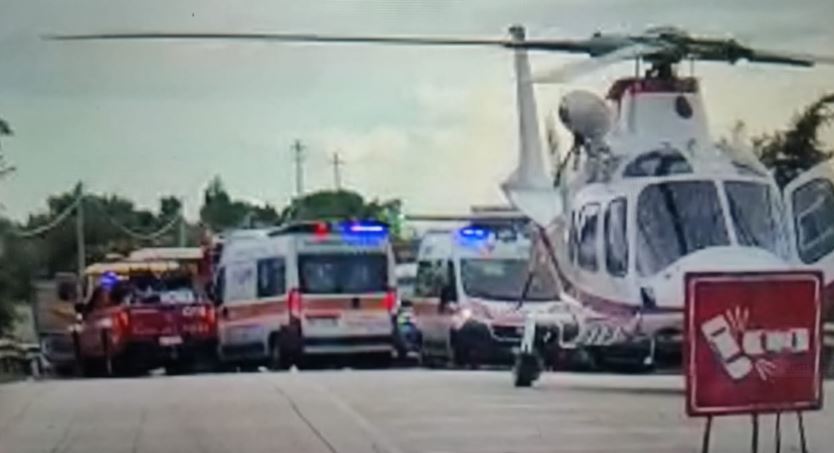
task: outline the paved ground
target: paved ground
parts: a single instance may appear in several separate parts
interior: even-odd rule
[[[264,373],[101,380],[77,380],[15,383],[0,386],[0,453],[59,452],[97,453],[102,452],[283,452],[290,453],[377,452],[381,453],[440,452],[698,452],[702,422],[684,418],[680,377],[549,374],[532,389],[513,389],[507,371],[475,371],[382,370],[378,371],[318,371],[276,374]],[[713,452],[749,452],[749,418],[716,420]],[[834,408],[806,416],[812,452],[827,452],[834,443]],[[794,416],[784,420],[786,445],[782,451],[794,451],[796,426]],[[772,451],[772,417],[764,420],[761,451]]]

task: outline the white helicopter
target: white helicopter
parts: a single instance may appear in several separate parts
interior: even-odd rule
[[[685,273],[695,271],[768,271],[807,268],[823,270],[829,301],[834,289],[834,174],[829,163],[819,164],[780,189],[767,169],[746,149],[719,143],[711,136],[697,78],[677,76],[676,65],[687,60],[732,63],[742,61],[810,67],[817,63],[834,64],[834,57],[760,50],[743,45],[734,40],[693,37],[677,28],[656,28],[637,35],[595,34],[587,39],[527,39],[521,26],[512,26],[508,38],[486,39],[262,33],[118,33],[52,36],[60,40],[243,40],[284,42],[443,46],[489,46],[509,49],[514,55],[519,135],[518,167],[501,186],[509,201],[537,224],[541,246],[562,283],[564,299],[583,308],[582,322],[577,334],[560,346],[580,347],[600,353],[596,356],[611,361],[621,359],[641,367],[652,367],[662,352],[679,353],[682,340]],[[576,141],[562,157],[554,178],[545,163],[534,93],[536,83],[557,83],[624,59],[636,61],[636,74],[614,82],[605,99],[580,90],[564,96],[557,113]],[[531,385],[540,371],[537,348],[542,347],[535,319],[529,318],[515,375],[517,385]],[[593,58],[533,76],[528,59],[528,51],[563,52],[588,55]],[[640,62],[648,66],[641,75]]]

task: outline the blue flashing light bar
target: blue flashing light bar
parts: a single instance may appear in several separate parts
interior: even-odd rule
[[[377,222],[359,221],[355,221],[351,222],[344,222],[341,229],[343,233],[356,234],[366,234],[373,235],[386,234],[388,231],[386,225]]]
[[[458,233],[462,238],[474,240],[484,240],[488,238],[490,234],[490,231],[486,229],[474,226],[470,226],[459,229]]]
[[[348,230],[355,233],[376,232],[385,232],[385,228],[381,225],[376,225],[370,224],[372,225],[362,224],[353,224],[348,226]]]
[[[99,283],[102,287],[107,288],[111,288],[119,282],[119,278],[117,274],[113,272],[106,272],[101,275]]]

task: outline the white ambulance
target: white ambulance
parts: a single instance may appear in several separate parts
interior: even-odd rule
[[[511,363],[520,344],[526,316],[535,312],[537,321],[547,323],[556,334],[563,335],[567,329],[576,330],[578,309],[560,300],[557,279],[545,261],[545,253],[538,253],[522,228],[471,224],[463,228],[452,230],[430,230],[423,238],[419,247],[415,293],[412,299],[415,322],[422,335],[420,356],[423,363],[432,366],[450,363],[472,367],[486,363]]]
[[[373,354],[384,360],[390,360],[394,349],[392,316],[397,304],[394,259],[386,226],[380,223],[352,222],[333,223],[322,222],[295,224],[239,239],[230,236],[226,239],[216,274],[216,293],[220,310],[219,321],[220,357],[224,362],[250,366],[265,364],[274,367],[284,367],[301,362],[304,356],[330,354]]]

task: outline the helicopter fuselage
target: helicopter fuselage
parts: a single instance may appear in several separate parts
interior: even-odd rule
[[[680,346],[683,331],[684,275],[690,272],[781,271],[802,268],[823,269],[828,283],[834,278],[828,257],[834,254],[834,225],[824,223],[834,215],[834,187],[829,169],[822,167],[781,190],[757,158],[726,143],[716,144],[709,135],[701,100],[695,81],[669,81],[659,84],[641,78],[614,83],[616,97],[610,101],[615,126],[606,136],[587,144],[567,163],[553,196],[560,198],[563,209],[546,230],[554,249],[556,267],[566,295],[586,307],[588,325],[605,326],[606,335],[592,334],[585,340],[602,345],[617,345],[648,337],[673,349]],[[797,189],[811,184],[806,201],[796,202]],[[804,248],[813,251],[812,259],[802,259]]]

